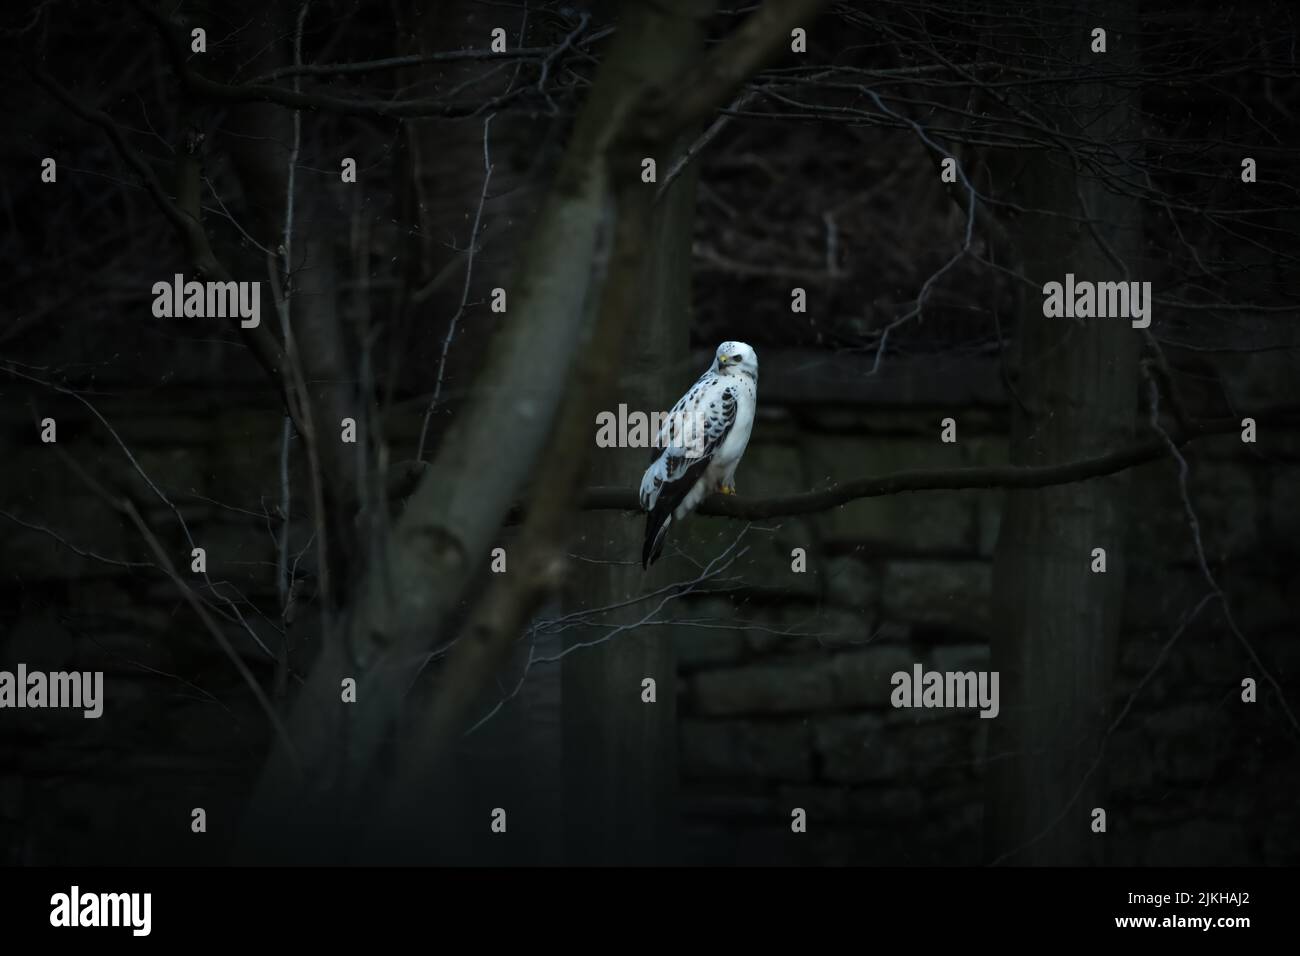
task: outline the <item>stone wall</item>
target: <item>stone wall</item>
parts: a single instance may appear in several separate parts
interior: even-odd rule
[[[137,534],[90,491],[58,453],[35,440],[31,408],[59,419],[59,449],[115,494],[130,493],[173,553],[188,554],[177,512],[208,551],[210,576],[246,623],[226,626],[250,661],[277,632],[253,605],[271,606],[280,417],[256,383],[218,393],[176,385],[161,394],[108,394],[95,400],[141,467],[178,507],[175,513],[128,469],[114,437],[76,400],[8,383],[2,424],[10,448],[0,508],[27,526],[0,515],[0,665],[105,670],[109,705],[99,721],[57,711],[8,713],[0,727],[0,862],[203,862],[227,847],[266,740],[265,722],[229,663],[165,577],[142,563],[151,560]],[[689,853],[700,862],[979,863],[987,723],[973,711],[900,711],[889,706],[889,676],[914,664],[943,671],[988,668],[990,567],[1002,494],[992,490],[916,493],[861,500],[814,516],[749,523],[697,516],[674,531],[682,580],[703,579],[667,607],[679,661],[681,769]],[[1270,437],[1248,451],[1231,435],[1189,449],[1191,489],[1207,558],[1262,669],[1212,602],[1180,633],[1177,626],[1207,593],[1171,461],[1135,469],[1128,600],[1111,712],[1122,716],[1098,764],[1114,785],[1107,841],[1113,863],[1300,863],[1300,772],[1292,728],[1267,675],[1300,702],[1300,661],[1295,594],[1300,590],[1300,442]],[[886,362],[878,376],[864,377],[862,357],[764,354],[763,406],[751,446],[737,477],[741,494],[762,496],[817,488],[842,479],[905,469],[1005,463],[1006,415],[995,362],[965,358]],[[189,839],[189,808],[208,811],[209,840]],[[788,825],[795,806],[808,811],[808,833],[794,837]],[[1259,704],[1240,703],[1243,676],[1259,680]],[[958,442],[941,443],[939,421],[957,419]],[[1286,380],[1264,376],[1263,394],[1286,395]],[[420,418],[414,405],[403,430],[412,443]],[[806,571],[792,571],[794,548],[806,548]]]
[[[927,492],[854,502],[808,520],[773,521],[753,537],[742,582],[687,601],[682,617],[710,622],[674,628],[681,672],[680,739],[690,845],[695,858],[712,863],[834,862],[888,864],[979,863],[987,724],[975,711],[894,709],[889,703],[890,675],[920,662],[927,670],[951,671],[989,668],[989,585],[1003,493],[992,491]],[[1096,767],[1113,785],[1106,841],[1110,862],[1128,864],[1300,862],[1300,810],[1293,796],[1300,781],[1293,726],[1266,674],[1275,678],[1292,704],[1300,697],[1300,640],[1296,636],[1297,523],[1300,483],[1295,441],[1276,436],[1258,451],[1231,435],[1189,448],[1191,497],[1209,562],[1246,642],[1236,639],[1213,599],[1181,633],[1178,626],[1210,591],[1198,563],[1172,460],[1135,468],[1126,609],[1111,710],[1118,719]],[[1006,463],[1006,410],[988,400],[988,369],[977,366],[943,376],[927,397],[920,370],[893,367],[910,385],[854,395],[841,390],[839,404],[769,407],[738,474],[741,493],[775,494],[904,469]],[[736,529],[723,519],[694,519],[696,560],[707,560]],[[1260,685],[1260,703],[1242,703],[1240,680],[1251,675]],[[940,420],[952,415],[959,425],[956,444],[940,442]],[[808,548],[808,572],[792,573],[790,549]],[[807,834],[791,835],[792,809],[808,812]],[[1264,393],[1286,394],[1282,383],[1265,379]],[[1072,825],[1088,825],[1082,810]]]

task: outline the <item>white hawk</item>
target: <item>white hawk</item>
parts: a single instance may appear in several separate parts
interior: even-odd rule
[[[640,504],[648,514],[643,552],[643,569],[659,558],[669,526],[690,514],[704,497],[715,491],[735,495],[734,474],[750,438],[756,406],[758,366],[755,350],[744,342],[726,341],[718,347],[714,363],[672,408],[657,436],[655,455],[640,484]]]

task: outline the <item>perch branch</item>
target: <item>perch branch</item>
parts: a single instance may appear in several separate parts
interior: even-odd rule
[[[702,501],[696,514],[754,520],[818,513],[856,500],[918,491],[1047,487],[1103,477],[1164,457],[1169,449],[1164,439],[1150,438],[1099,456],[1048,466],[983,466],[964,468],[915,469],[853,479],[818,490],[760,499],[712,494]],[[640,510],[637,489],[609,486],[593,486],[584,491],[580,510]],[[1240,419],[1201,419],[1171,433],[1171,439],[1178,448],[1194,440],[1240,430]],[[418,463],[406,463],[404,469],[395,474],[389,493],[400,498],[413,487],[423,467]],[[1300,428],[1300,417],[1294,409],[1283,409],[1255,416],[1257,422],[1279,428]],[[511,511],[506,524],[520,523],[522,508]]]

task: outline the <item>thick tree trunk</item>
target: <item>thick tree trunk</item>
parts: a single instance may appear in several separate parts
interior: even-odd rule
[[[697,29],[702,10],[684,0],[658,0],[630,8],[574,130],[568,151],[527,248],[506,326],[495,341],[484,374],[488,384],[457,419],[395,528],[378,567],[370,568],[349,616],[345,654],[327,643],[293,709],[290,725],[295,747],[277,745],[262,776],[248,822],[246,847],[315,854],[327,833],[353,847],[348,828],[360,827],[374,760],[390,733],[412,677],[424,665],[421,651],[437,638],[468,588],[485,571],[489,545],[555,429],[555,449],[535,480],[534,500],[521,532],[524,569],[494,583],[474,611],[467,636],[448,657],[452,676],[440,679],[423,741],[435,750],[452,742],[465,708],[493,675],[563,562],[556,545],[579,502],[587,455],[567,455],[585,441],[595,408],[601,407],[640,300],[633,284],[644,274],[645,246],[654,220],[639,176],[642,149],[672,155],[665,146],[709,118],[789,35],[791,24],[813,13],[822,0],[765,6],[738,27],[699,70],[684,70],[674,61],[684,29]],[[573,369],[601,256],[596,237],[605,211],[617,212],[608,261],[611,279],[601,285],[601,319],[584,344],[582,361]],[[356,678],[356,704],[339,703],[340,682]],[[665,92],[649,102],[644,98],[656,84]],[[614,136],[619,138],[617,155],[608,154]],[[295,832],[285,833],[291,813]]]
[[[516,501],[546,440],[578,342],[605,189],[604,152],[611,121],[640,90],[614,68],[604,70],[576,127],[569,150],[510,291],[509,313],[483,372],[485,386],[458,417],[403,513],[377,566],[370,567],[349,615],[347,644],[327,642],[295,704],[289,726],[299,752],[294,757],[278,746],[271,754],[248,819],[249,853],[279,846],[292,855],[320,853],[313,824],[333,830],[355,823],[351,800],[394,719],[424,649],[434,643],[446,616],[454,609],[465,586],[484,570],[491,540],[509,507]],[[340,683],[348,677],[357,682],[357,704],[351,707],[341,701]],[[284,830],[290,813],[299,819],[297,833]],[[511,382],[510,390],[491,386],[492,382]]]
[[[391,729],[408,684],[468,584],[483,574],[492,537],[525,485],[548,437],[584,326],[598,230],[607,198],[606,148],[621,119],[650,80],[666,81],[675,75],[659,67],[675,55],[673,38],[694,19],[679,0],[671,18],[657,13],[659,5],[634,6],[620,31],[578,120],[560,170],[528,244],[519,275],[511,285],[509,313],[482,374],[486,383],[456,420],[398,522],[378,567],[371,567],[348,618],[346,643],[327,642],[296,702],[289,724],[298,752],[293,756],[278,745],[270,756],[247,821],[247,851],[318,855],[321,834],[357,826],[357,801],[374,758]],[[345,677],[357,680],[356,705],[341,703],[340,686]],[[296,817],[294,832],[285,831],[288,815]]]
[[[1058,487],[1008,492],[995,558],[992,666],[1001,673],[1001,712],[990,729],[985,854],[989,861],[1024,864],[1084,864],[1101,862],[1106,836],[1092,831],[1093,808],[1105,808],[1100,751],[1106,727],[1112,665],[1125,578],[1126,477],[1122,475]],[[1134,429],[1140,332],[1123,318],[1044,318],[1040,293],[1029,287],[1022,298],[1013,356],[1018,372],[1017,390],[1028,413],[1013,405],[1011,465],[1044,465],[1100,454],[1130,441]],[[1068,154],[1041,153],[1018,170],[1003,196],[1025,207],[1059,214],[1025,213],[1012,227],[1024,274],[1039,290],[1046,281],[1063,281],[1067,272],[1091,281],[1129,279],[1098,243],[1103,239],[1128,270],[1137,272],[1140,241],[1135,202],[1072,170]],[[1133,112],[1122,91],[1092,86],[1077,88],[1053,109],[1037,109],[1070,134],[1086,126],[1104,141],[1122,142],[1132,135]],[[1088,35],[1095,24],[1107,27],[1114,45],[1125,31],[1117,18],[1093,9],[1060,25],[1061,40],[1073,45],[1079,63],[1089,65]],[[1106,572],[1094,574],[1092,552],[1105,548]],[[1097,232],[1066,217],[1093,217]],[[1054,23],[1060,12],[1038,11],[1043,23]],[[1114,69],[1122,52],[1105,62]]]

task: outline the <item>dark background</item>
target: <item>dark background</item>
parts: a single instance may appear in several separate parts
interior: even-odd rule
[[[1298,612],[1297,247],[1295,18],[1291,4],[833,3],[806,19],[807,53],[791,53],[787,29],[766,67],[659,153],[657,185],[611,156],[609,190],[585,213],[600,237],[593,248],[555,244],[556,205],[598,181],[601,143],[579,164],[585,129],[614,129],[619,91],[647,77],[661,87],[725,45],[758,5],[702,14],[688,3],[584,4],[312,2],[300,26],[298,4],[48,2],[5,13],[0,374],[0,668],[104,670],[105,713],[0,710],[0,859],[9,865],[300,861],[912,864],[1293,864],[1300,861]],[[581,340],[558,330],[569,314],[610,322],[598,295],[626,185],[655,192],[688,146],[694,159],[655,203],[633,324],[601,359],[617,367],[613,387],[594,408],[667,409],[727,338],[751,342],[760,356],[759,415],[738,479],[741,513],[700,515],[673,529],[665,559],[644,575],[632,495],[567,508],[553,579],[508,503],[538,515],[575,485],[549,480],[544,464],[577,453],[561,429],[497,418],[485,395],[530,395],[539,369],[584,369]],[[222,319],[154,318],[152,283],[198,272],[262,282],[262,330],[283,342],[273,283],[286,288],[301,374],[286,388],[313,411],[314,437],[287,427],[280,379]],[[1044,319],[1041,286],[1070,272],[1082,279],[1151,281],[1155,297],[1150,335],[1119,319]],[[889,675],[919,662],[931,670],[998,669],[1002,712],[894,710]],[[635,488],[646,452],[595,450],[590,426],[583,485]],[[490,659],[456,658],[482,613],[519,604],[521,621]],[[340,703],[337,675],[369,674],[361,644],[389,627],[393,683],[362,684],[356,705]],[[267,707],[307,746],[309,783],[284,784]],[[771,502],[876,476],[902,476],[801,510]],[[491,591],[493,547],[504,547],[524,593]],[[372,64],[364,70],[286,76],[299,35],[303,64]],[[432,625],[409,609],[423,589],[449,596]],[[1097,459],[1092,473],[1034,477],[1025,470]],[[213,632],[226,639],[267,701],[261,705]],[[457,521],[482,505],[484,533],[471,540]],[[341,418],[358,421],[360,444],[338,442]],[[448,509],[421,538],[408,518]],[[480,468],[465,447],[498,448],[499,460]],[[207,577],[189,572],[193,545],[207,549]],[[486,56],[493,27],[505,28],[508,52]],[[42,418],[57,420],[57,446],[39,441]],[[509,812],[506,836],[488,828],[495,807]],[[946,155],[961,163],[956,184],[939,177]],[[1107,53],[1089,50],[1094,26],[1107,28]],[[194,26],[207,30],[207,53],[188,48]],[[340,182],[342,157],[356,159],[357,182]],[[791,833],[792,809],[807,810],[807,833]],[[58,161],[56,184],[39,178],[45,156]],[[286,195],[294,216],[285,260]]]

